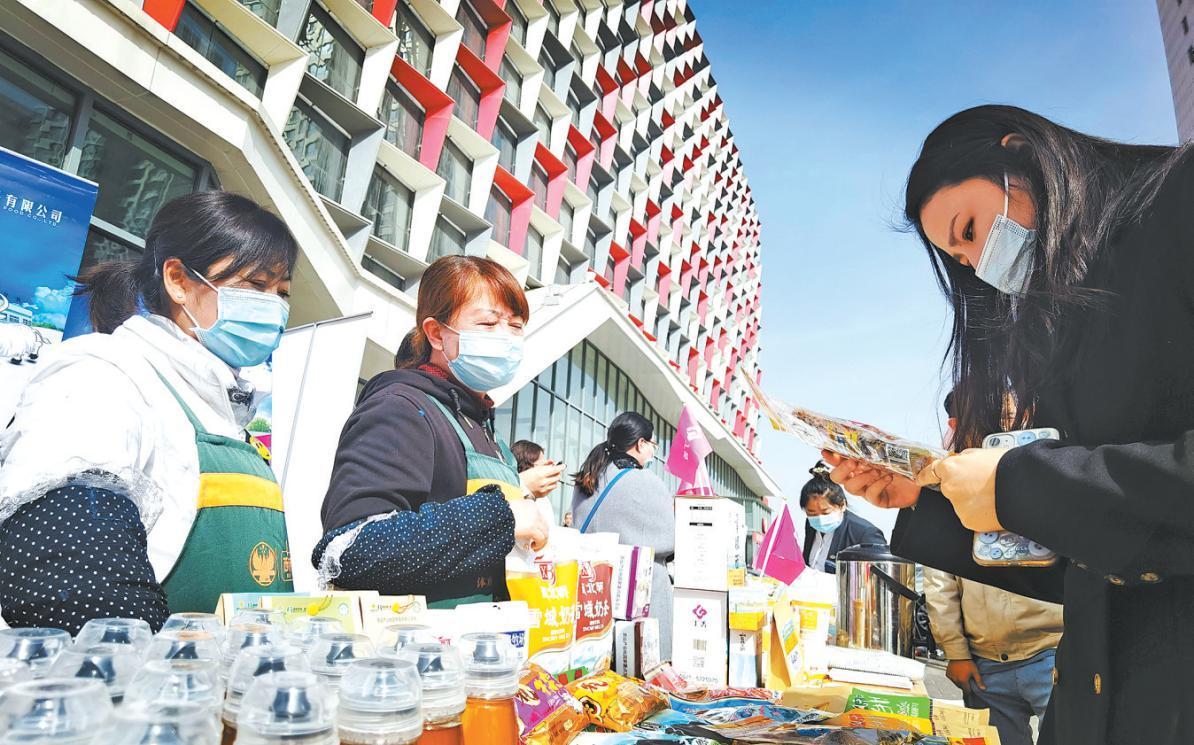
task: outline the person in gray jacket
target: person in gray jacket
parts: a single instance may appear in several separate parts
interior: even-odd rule
[[[674,495],[659,477],[644,468],[655,456],[658,449],[651,422],[636,412],[623,412],[616,417],[608,428],[606,440],[596,445],[573,477],[575,484],[572,502],[573,523],[582,533],[617,532],[622,544],[650,547],[655,551],[650,616],[659,622],[661,659],[668,660],[671,656],[673,588],[666,566],[675,552],[675,528]]]

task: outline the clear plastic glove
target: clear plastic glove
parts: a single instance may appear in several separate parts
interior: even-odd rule
[[[548,539],[549,527],[535,501],[526,499],[509,502],[509,506],[515,518],[515,540],[518,545],[526,546],[536,553],[546,546]]]
[[[830,475],[831,480],[840,485],[848,492],[861,497],[881,508],[903,508],[915,506],[919,498],[920,486],[913,480],[862,461],[847,458],[829,451],[822,451],[822,459],[834,469]]]
[[[522,487],[535,499],[540,499],[552,493],[558,487],[565,465],[548,463],[544,465],[531,467],[519,474]]]

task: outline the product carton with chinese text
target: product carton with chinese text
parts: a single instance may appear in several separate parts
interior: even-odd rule
[[[728,680],[728,593],[676,588],[674,596],[672,650],[672,665],[679,674],[691,682],[706,687],[726,687]]]
[[[723,592],[742,583],[744,575],[746,546],[745,511],[743,505],[727,498],[693,497],[676,498],[675,587]]]

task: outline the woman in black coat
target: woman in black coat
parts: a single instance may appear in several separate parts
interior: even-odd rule
[[[809,471],[813,477],[802,488],[799,503],[806,516],[806,523],[803,556],[806,566],[836,575],[836,557],[841,550],[859,545],[879,545],[886,548],[886,540],[883,534],[876,526],[848,509],[847,498],[841,487],[829,479],[830,470],[825,463],[820,462]]]
[[[834,480],[880,506],[902,508],[891,542],[895,553],[954,574],[1065,605],[1065,635],[1057,657],[1054,692],[1040,742],[1069,745],[1146,743],[1153,745],[1189,743],[1194,734],[1194,578],[1194,154],[1187,148],[1126,145],[1089,137],[1012,106],[982,106],[950,117],[929,136],[908,180],[905,214],[927,248],[941,285],[955,308],[951,352],[960,446],[978,449],[985,435],[1004,429],[1004,402],[1010,394],[1017,407],[1014,427],[1056,427],[1063,437],[1007,451],[971,449],[926,468],[920,483],[939,482],[940,492],[828,453]],[[1013,530],[1054,550],[1062,559],[1051,569],[980,567],[971,558],[973,531]]]

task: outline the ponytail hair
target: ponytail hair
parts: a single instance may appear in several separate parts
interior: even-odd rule
[[[90,298],[90,322],[95,331],[109,334],[129,318],[144,310],[161,315],[169,315],[173,304],[164,291],[162,266],[168,259],[177,258],[190,270],[203,275],[213,282],[241,275],[269,274],[273,278],[289,277],[297,260],[298,245],[286,224],[279,218],[249,198],[226,191],[204,191],[184,195],[170,201],[157,212],[146,236],[145,247],[140,259],[101,263],[72,278],[77,284],[75,295]],[[211,275],[211,266],[231,258],[228,265],[216,275]]]
[[[847,499],[841,486],[833,482],[830,478],[831,469],[823,461],[819,461],[810,471],[813,477],[803,486],[800,496],[799,504],[802,509],[806,509],[808,502],[813,499],[825,498],[830,505],[837,507],[843,507],[847,505]]]
[[[654,431],[652,422],[636,412],[623,412],[614,418],[607,431],[607,439],[593,447],[578,471],[572,475],[575,484],[585,494],[591,496],[596,490],[598,479],[610,464],[636,446],[639,441],[653,439]]]
[[[424,320],[432,318],[443,324],[448,324],[458,311],[480,292],[488,292],[493,300],[524,321],[529,321],[530,309],[524,290],[517,280],[504,266],[490,259],[471,256],[453,255],[440,258],[431,264],[420,279],[414,329],[403,340],[395,359],[396,369],[416,368],[430,361],[432,349],[423,327]]]

